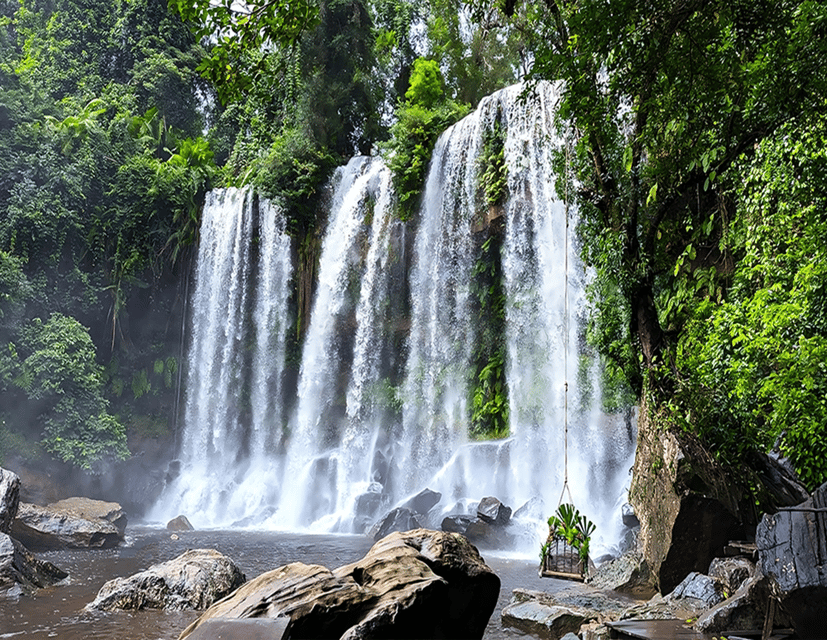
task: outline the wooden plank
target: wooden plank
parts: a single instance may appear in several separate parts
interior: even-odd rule
[[[625,636],[645,640],[704,640],[704,636],[688,626],[684,621],[676,619],[668,619],[666,620],[627,620],[615,622],[607,622],[606,626],[618,633],[622,634],[621,638]]]

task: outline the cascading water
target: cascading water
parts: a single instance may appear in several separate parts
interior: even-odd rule
[[[181,512],[202,515],[203,524],[226,525],[244,517],[263,527],[360,532],[384,511],[426,486],[443,494],[430,523],[490,494],[515,508],[533,499],[535,531],[560,501],[564,474],[564,432],[567,424],[569,486],[574,503],[598,524],[598,541],[614,542],[620,525],[618,513],[635,443],[623,419],[601,412],[599,362],[584,346],[585,277],[573,240],[577,214],[556,195],[552,155],[562,145],[553,128],[554,88],[541,84],[526,100],[520,99],[521,87],[508,88],[483,100],[477,111],[443,133],[434,150],[416,226],[408,274],[404,223],[394,220],[389,173],[378,158],[356,158],[337,171],[318,271],[319,275],[309,326],[304,340],[295,404],[285,439],[278,383],[284,364],[237,360],[250,323],[262,352],[283,354],[283,347],[258,340],[263,326],[269,327],[269,339],[286,332],[289,269],[278,267],[284,278],[278,287],[263,275],[253,279],[244,247],[250,236],[249,212],[216,214],[217,202],[240,204],[241,193],[212,195],[205,210],[194,300],[182,476],[165,494],[159,516]],[[509,410],[508,439],[472,442],[468,430],[480,327],[486,321],[475,302],[473,287],[481,259],[481,235],[495,218],[502,227],[499,255],[504,311],[505,376]],[[485,136],[496,125],[502,128],[508,199],[493,212],[479,184]],[[250,381],[250,416],[233,407],[239,378]],[[246,282],[257,281],[256,300],[268,299],[272,305],[249,317]],[[269,252],[262,246],[258,271],[290,254],[286,247]],[[221,497],[203,490],[205,473],[223,479]],[[226,322],[227,309],[239,311]],[[237,376],[248,365],[254,371]]]
[[[191,308],[191,342],[187,358],[187,384],[180,475],[172,481],[154,511],[160,518],[168,515],[170,506],[182,513],[197,514],[203,524],[229,523],[248,515],[248,509],[262,509],[278,495],[278,470],[266,453],[277,442],[283,423],[281,375],[284,367],[287,306],[292,269],[290,258],[290,238],[285,234],[283,214],[264,200],[257,204],[251,193],[234,189],[222,189],[209,192],[204,207]],[[250,486],[248,469],[252,465],[260,474],[255,488]],[[255,260],[251,242],[258,222],[259,250]]]

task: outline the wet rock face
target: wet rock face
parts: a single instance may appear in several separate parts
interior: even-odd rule
[[[4,595],[14,595],[54,584],[67,577],[68,574],[49,562],[36,559],[21,543],[13,539],[4,533],[0,533],[0,598]]]
[[[120,610],[163,609],[168,610],[202,610],[234,591],[245,582],[245,576],[232,560],[212,549],[198,549],[187,551],[173,560],[155,565],[130,577],[113,579],[104,584],[94,601],[88,605],[86,609],[107,611]]]
[[[490,524],[501,526],[507,525],[511,519],[512,509],[504,505],[501,501],[494,497],[486,497],[481,500],[477,509],[477,516],[484,521]]]
[[[185,515],[180,515],[175,518],[169,521],[166,526],[166,529],[170,531],[193,531],[194,527],[193,526]]]
[[[180,638],[199,637],[200,628],[214,620],[243,619],[290,619],[285,632],[277,637],[347,638],[353,640],[364,638],[481,638],[497,600],[501,583],[466,538],[455,534],[421,529],[407,532],[396,532],[377,542],[362,560],[331,571],[323,566],[294,563],[263,574],[239,588],[232,596],[215,604],[182,634]]]
[[[377,541],[394,532],[401,532],[408,531],[420,528],[422,524],[416,514],[409,509],[405,508],[395,508],[376,524],[369,534]]]
[[[764,516],[756,532],[756,543],[759,554],[759,569],[761,573],[771,578],[773,590],[779,598],[782,609],[790,615],[796,634],[802,638],[818,638],[824,636],[824,618],[827,611],[827,512],[816,510],[827,509],[827,483],[815,491],[812,497],[797,507],[798,510],[780,511],[776,514]]]
[[[0,533],[8,534],[11,529],[11,525],[17,513],[19,504],[20,480],[16,474],[10,471],[0,468]]]
[[[88,548],[111,548],[117,546],[123,540],[127,519],[119,504],[82,498],[69,498],[44,507],[21,502],[16,518],[12,524],[11,534],[18,540],[31,549]]]
[[[645,405],[641,407],[637,450],[629,499],[640,522],[639,550],[652,573],[653,586],[663,593],[670,593],[690,572],[705,572],[714,558],[723,555],[724,546],[731,540],[744,538],[746,521],[751,515],[751,509],[745,508],[744,493],[737,480],[725,471],[694,437],[661,430],[650,417]]]

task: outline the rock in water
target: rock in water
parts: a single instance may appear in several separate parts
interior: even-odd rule
[[[67,577],[68,574],[51,563],[39,560],[20,543],[4,533],[0,533],[0,595],[17,593],[51,585]]]
[[[400,507],[408,509],[414,513],[423,515],[426,514],[441,500],[442,494],[426,488],[406,502]]]
[[[370,533],[375,541],[379,540],[394,532],[401,532],[419,529],[422,525],[416,515],[410,510],[406,508],[395,508],[388,513],[385,517],[376,524]]]
[[[198,636],[198,629],[212,619],[290,618],[285,637],[364,639],[369,638],[481,638],[498,599],[500,580],[484,562],[476,549],[461,535],[420,529],[407,532],[396,532],[377,542],[362,560],[332,571],[322,566],[293,563],[263,574],[239,588],[236,593],[211,607],[181,635],[181,639]]]
[[[175,518],[169,521],[166,526],[166,529],[172,531],[190,531],[194,530],[194,528],[186,516],[180,515]]]
[[[782,607],[790,616],[797,636],[801,638],[824,638],[824,617],[827,610],[827,512],[814,510],[827,508],[827,483],[814,492],[813,496],[794,510],[780,511],[776,514],[764,516],[756,532],[756,544],[759,554],[759,568],[762,574],[770,577]]]
[[[120,506],[116,503],[80,498],[69,498],[44,507],[24,503],[20,504],[17,516],[12,525],[11,534],[28,547],[34,549],[82,548],[109,548],[117,546],[123,539],[127,518]]]
[[[16,516],[19,504],[19,499],[20,481],[18,476],[13,472],[0,468],[0,533],[8,534],[10,532],[12,523]]]
[[[152,566],[130,577],[113,579],[104,584],[93,602],[87,605],[87,609],[110,611],[122,609],[138,610],[147,609],[184,610],[189,609],[202,610],[231,593],[244,583],[246,578],[232,560],[212,549],[197,549],[187,551],[172,560]]]
[[[479,518],[491,524],[500,526],[504,526],[508,524],[510,520],[512,512],[511,508],[506,506],[495,497],[486,497],[481,500],[477,509],[477,514]]]

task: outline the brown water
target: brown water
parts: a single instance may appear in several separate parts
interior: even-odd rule
[[[39,590],[35,596],[16,599],[0,599],[0,638],[79,640],[113,639],[128,640],[173,640],[199,614],[195,612],[170,612],[154,611],[102,613],[84,611],[84,606],[93,600],[99,589],[108,579],[134,574],[156,563],[172,559],[189,548],[214,548],[233,559],[249,579],[282,565],[296,561],[321,564],[333,568],[355,561],[364,556],[373,542],[364,536],[323,535],[237,531],[180,532],[178,541],[171,540],[169,532],[158,529],[128,529],[126,544],[118,549],[86,551],[62,551],[38,553],[38,557],[52,562],[71,574],[65,584]],[[538,578],[536,560],[507,558],[482,551],[483,557],[502,581],[499,602],[484,635],[487,640],[520,637],[520,632],[500,625],[500,611],[510,600],[512,590],[517,587],[553,591],[570,586],[567,582]]]

